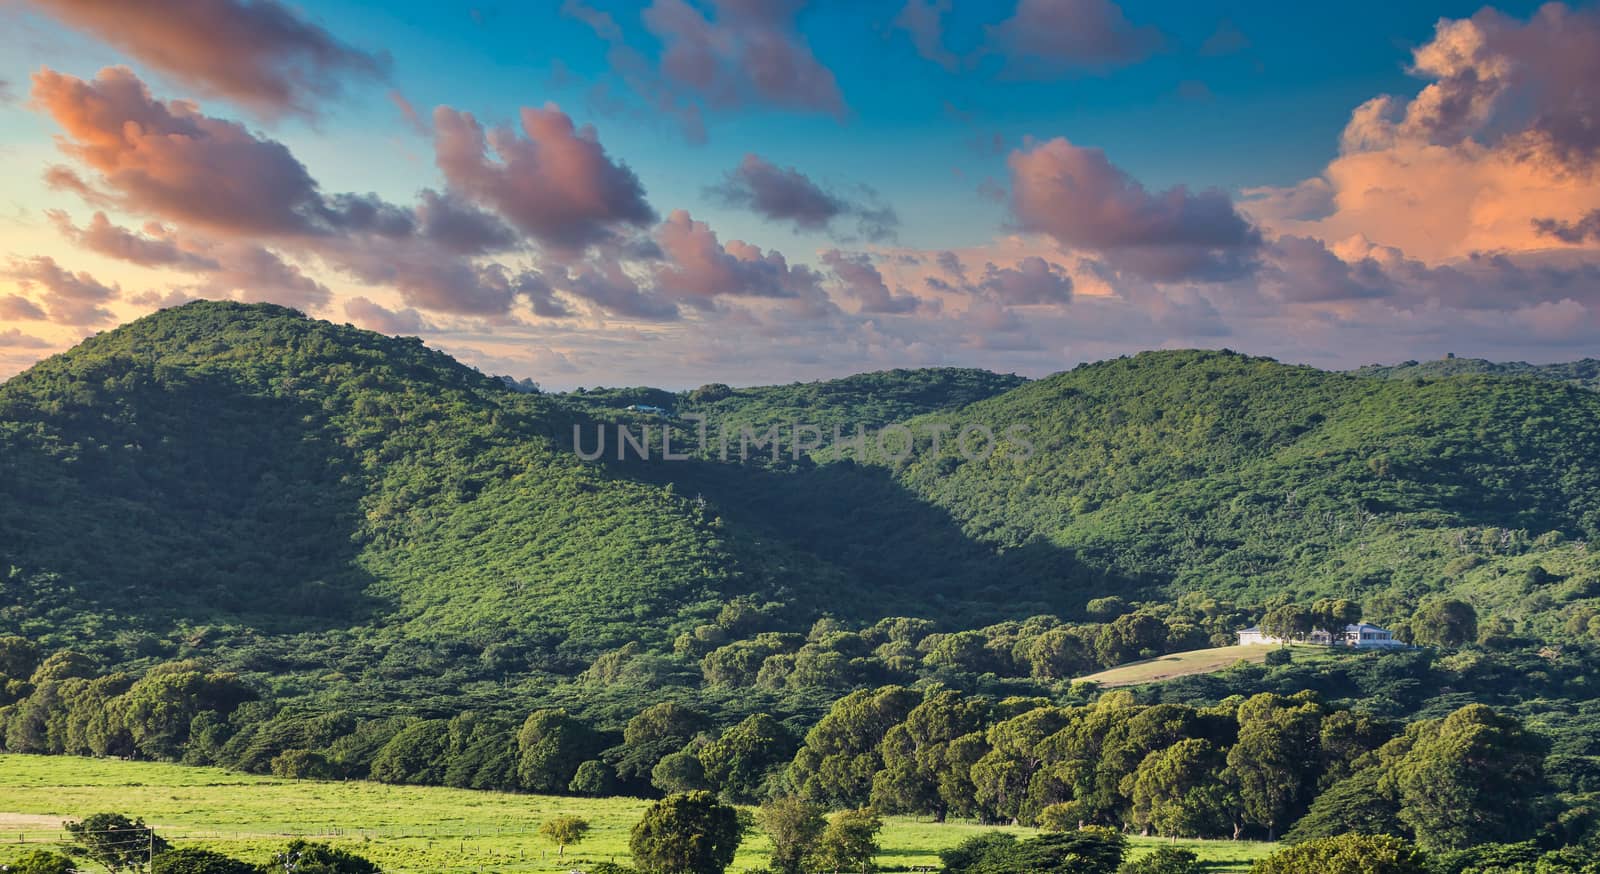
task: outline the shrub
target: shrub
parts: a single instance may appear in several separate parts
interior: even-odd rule
[[[1408,842],[1396,837],[1347,834],[1334,837],[1315,840],[1280,850],[1260,861],[1251,870],[1251,874],[1428,874],[1429,868],[1425,855]]]
[[[150,874],[257,874],[257,867],[219,853],[197,848],[183,848],[169,851],[155,856]]]

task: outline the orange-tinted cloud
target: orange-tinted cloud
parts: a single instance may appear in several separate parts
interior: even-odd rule
[[[317,232],[331,213],[305,167],[279,142],[257,138],[240,124],[203,115],[192,102],[155,100],[143,82],[128,68],[105,68],[90,82],[44,68],[33,76],[33,102],[51,115],[66,133],[61,148],[98,174],[89,187],[126,210],[225,232],[293,234]]]
[[[1579,228],[1600,197],[1600,12],[1551,2],[1523,22],[1488,8],[1468,19],[1440,21],[1432,40],[1415,50],[1412,72],[1428,82],[1413,97],[1379,96],[1355,108],[1341,138],[1340,153],[1318,177],[1291,187],[1254,189],[1246,208],[1270,229],[1336,242],[1357,236],[1434,265],[1484,252],[1534,252],[1564,243],[1578,245],[1598,242],[1581,233],[1562,235],[1561,228]]]
[[[387,76],[388,57],[353,48],[275,0],[27,0],[36,8],[127,52],[131,56],[205,94],[232,99],[271,116],[283,113],[313,114],[319,101],[340,95],[346,79],[378,80]]]

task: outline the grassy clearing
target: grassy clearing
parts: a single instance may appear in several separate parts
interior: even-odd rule
[[[367,783],[292,781],[201,767],[65,757],[0,755],[0,863],[64,839],[60,822],[105,810],[143,817],[177,846],[206,846],[254,862],[264,861],[294,835],[307,835],[355,850],[381,863],[387,871],[565,871],[592,861],[628,862],[627,835],[649,802],[629,798],[581,799]],[[965,823],[935,823],[894,816],[886,822],[878,865],[891,870],[938,866],[937,851],[994,827]],[[1242,871],[1271,848],[1266,844],[1213,841],[1178,841],[1212,863],[1211,871]],[[540,822],[561,813],[590,819],[594,831],[563,860],[535,833]],[[769,847],[763,834],[748,835],[732,868],[737,872],[766,866]],[[1136,854],[1175,842],[1136,838]],[[1007,828],[1023,836],[1029,829]]]
[[[1255,664],[1263,663],[1268,653],[1277,648],[1269,645],[1236,645],[1173,653],[1146,660],[1124,664],[1098,673],[1082,677],[1077,680],[1095,682],[1106,687],[1128,686],[1161,681],[1189,675],[1212,673],[1232,666],[1242,661]],[[1306,645],[1292,645],[1291,650],[1296,661],[1324,660],[1338,657],[1341,653],[1329,647]]]

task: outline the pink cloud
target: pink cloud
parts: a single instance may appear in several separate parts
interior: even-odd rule
[[[15,260],[2,275],[17,282],[26,290],[38,289],[50,321],[58,324],[83,327],[101,325],[114,321],[115,315],[101,305],[119,299],[121,292],[116,286],[102,283],[86,272],[74,272],[61,268],[52,257],[36,256],[31,258]]]
[[[313,114],[318,100],[339,96],[346,78],[376,80],[387,77],[388,57],[355,49],[275,0],[140,0],[136,4],[114,0],[28,0],[32,5],[72,27],[83,30],[205,94],[229,98],[270,115],[286,113]]]
[[[203,115],[191,102],[155,100],[132,71],[121,67],[103,69],[92,82],[44,69],[33,76],[33,100],[67,131],[61,148],[99,174],[99,190],[129,211],[148,213],[222,231],[249,233],[311,233],[317,229],[326,207],[311,176],[282,143],[257,138],[240,124]]]
[[[758,247],[733,239],[725,247],[706,223],[694,220],[687,211],[676,210],[657,228],[655,236],[665,260],[656,266],[655,280],[659,289],[672,298],[703,306],[717,296],[783,298],[797,296],[816,287],[820,277],[803,266],[790,267],[783,255],[775,251],[763,253]]]
[[[47,318],[45,311],[31,300],[16,294],[10,294],[0,297],[0,320],[9,321],[41,321]]]
[[[871,256],[864,253],[849,253],[834,248],[822,253],[821,259],[837,279],[841,291],[848,297],[858,301],[861,313],[884,314],[910,314],[922,307],[923,302],[910,293],[891,291],[882,274],[872,262]]]
[[[727,173],[722,183],[708,190],[726,205],[746,208],[770,221],[790,223],[797,231],[832,232],[835,220],[854,217],[857,233],[865,239],[879,241],[892,237],[898,224],[898,217],[892,208],[863,200],[851,200],[827,190],[793,167],[781,168],[755,154],[747,154],[736,168]]]
[[[1007,73],[1022,76],[1051,77],[1075,70],[1107,70],[1144,60],[1163,46],[1164,38],[1156,28],[1130,24],[1118,5],[1110,0],[1019,0],[1012,16],[999,24],[988,27],[985,51],[1005,57]]]
[[[169,237],[154,237],[142,235],[113,224],[103,212],[95,212],[89,224],[80,230],[65,212],[58,210],[48,210],[47,215],[63,236],[96,253],[146,267],[165,267],[195,271],[213,271],[221,268],[214,259],[182,249],[175,240]]]
[[[832,72],[817,60],[794,22],[806,0],[712,0],[710,15],[681,0],[655,0],[640,13],[646,30],[662,45],[657,58],[626,43],[624,32],[612,15],[581,0],[563,0],[561,13],[583,23],[608,45],[607,59],[613,73],[653,111],[675,120],[691,143],[706,141],[704,110],[727,111],[756,107],[822,112],[843,118],[847,111]],[[612,113],[622,109],[607,83],[597,83],[590,95]]]
[[[986,265],[984,275],[976,287],[992,294],[1003,303],[1010,305],[1065,304],[1071,299],[1073,283],[1065,268],[1035,256],[1022,259],[1015,267],[1001,268],[991,263]]]
[[[944,18],[952,9],[952,0],[908,0],[891,24],[894,28],[905,31],[920,56],[939,65],[948,71],[954,72],[961,66],[961,59],[944,45]]]
[[[1011,211],[1020,229],[1049,235],[1063,246],[1101,254],[1119,268],[1147,278],[1165,280],[1229,278],[1249,272],[1261,235],[1235,208],[1227,193],[1216,190],[1193,192],[1181,186],[1153,194],[1106,158],[1102,150],[1077,146],[1061,137],[1013,151],[1007,160],[1011,175]]]
[[[357,325],[377,332],[394,335],[415,335],[426,332],[431,329],[415,309],[391,310],[364,297],[358,296],[344,302],[344,313]]]
[[[715,15],[707,16],[683,0],[655,0],[642,14],[646,27],[664,43],[660,69],[669,78],[718,109],[760,104],[826,112],[842,118],[846,110],[833,73],[817,60],[795,26],[795,19],[807,0],[711,0]]]
[[[523,108],[521,118],[524,137],[509,128],[496,128],[487,134],[471,114],[441,106],[434,111],[436,162],[453,190],[493,209],[526,234],[555,249],[570,252],[617,238],[619,231],[647,226],[656,216],[646,201],[641,183],[629,168],[610,159],[592,127],[576,128],[568,116],[552,104],[543,109]]]
[[[18,329],[13,328],[5,331],[0,331],[0,348],[32,350],[43,350],[52,348],[54,344],[39,338],[23,333]]]
[[[1288,188],[1252,189],[1246,208],[1269,230],[1338,242],[1356,235],[1435,265],[1485,252],[1534,252],[1563,243],[1589,245],[1599,242],[1580,232],[1586,211],[1600,200],[1600,80],[1600,10],[1549,3],[1525,21],[1487,9],[1467,19],[1441,19],[1431,40],[1415,49],[1411,72],[1427,82],[1413,96],[1380,95],[1354,109],[1342,135],[1339,154],[1319,176]]]

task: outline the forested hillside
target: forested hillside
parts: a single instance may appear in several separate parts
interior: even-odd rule
[[[1009,462],[1002,452],[977,465],[948,453],[915,455],[898,473],[902,481],[952,513],[972,536],[1009,546],[1047,543],[1147,592],[1205,591],[1244,600],[1331,595],[1361,598],[1379,621],[1393,620],[1430,592],[1460,591],[1519,620],[1539,621],[1551,603],[1585,597],[1596,567],[1583,543],[1600,531],[1600,395],[1541,379],[1475,376],[1402,380],[1367,379],[1226,353],[1158,352],[1078,368],[956,411],[959,421],[1030,425],[1035,452],[1024,462]]]
[[[1545,377],[1468,374],[1390,379],[1326,372],[1223,352],[1159,352],[1095,364],[1035,381],[968,370],[889,371],[822,383],[755,388],[599,389],[551,396],[484,375],[420,344],[320,322],[278,307],[196,302],[95,337],[0,386],[0,745],[15,751],[133,755],[293,773],[597,794],[711,786],[732,797],[758,798],[773,781],[806,779],[788,760],[840,700],[891,685],[902,704],[946,688],[983,700],[965,732],[990,733],[1034,707],[1091,707],[1099,693],[1072,680],[1137,658],[1231,642],[1236,629],[1262,620],[1285,628],[1362,614],[1433,650],[1237,669],[1132,693],[1142,706],[1165,701],[1236,711],[1244,695],[1312,690],[1323,706],[1403,723],[1486,702],[1529,721],[1565,757],[1561,791],[1588,791],[1600,757],[1583,728],[1595,710],[1600,564],[1586,546],[1600,528],[1600,394]],[[714,423],[815,425],[828,445],[810,451],[790,434],[742,461],[701,445],[685,461],[617,456],[616,428],[691,441],[697,414]],[[1057,786],[1026,805],[996,797],[984,816],[1029,818],[1065,797]],[[853,804],[867,798],[887,750],[873,750],[849,791],[828,799]],[[611,450],[587,462],[576,451],[600,429],[612,433]],[[955,770],[961,780],[996,741],[989,739]],[[861,445],[834,444],[859,425],[869,432]],[[1231,732],[1201,737],[1222,750]]]
[[[1371,365],[1354,370],[1357,375],[1396,379],[1433,378],[1466,374],[1478,374],[1504,376],[1529,376],[1564,382],[1590,389],[1600,388],[1600,360],[1587,358],[1578,361],[1536,365],[1520,362],[1495,362],[1481,359],[1449,357],[1424,362],[1409,361],[1396,365]]]

